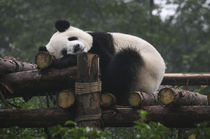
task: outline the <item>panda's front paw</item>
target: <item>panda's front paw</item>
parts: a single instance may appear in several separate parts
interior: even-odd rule
[[[64,68],[70,66],[75,66],[77,63],[77,56],[75,55],[67,55],[61,58],[57,59],[54,61],[52,66],[56,68]]]
[[[44,46],[40,46],[39,48],[39,52],[42,51],[47,52],[47,48]]]

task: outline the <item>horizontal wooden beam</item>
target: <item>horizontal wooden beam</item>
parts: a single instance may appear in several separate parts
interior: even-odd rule
[[[4,91],[4,96],[7,98],[18,97],[37,96],[41,96],[46,95],[46,92],[54,94],[56,91],[60,91],[64,89],[67,89],[71,87],[74,88],[75,81],[77,73],[77,67],[68,67],[70,68],[58,69],[50,69],[41,71],[37,70],[24,71],[20,72],[12,73],[5,75],[0,78],[0,84],[6,91]]]
[[[77,69],[76,65],[75,67],[70,67],[62,69],[48,69],[41,72],[41,71],[37,70],[33,70],[18,72],[7,74],[0,77],[0,84],[3,88],[7,90],[9,92],[4,93],[4,94],[6,98],[19,97],[37,96],[42,95],[46,95],[46,92],[55,93],[55,91],[60,91],[64,89],[68,89],[70,87],[74,89],[74,85],[76,77]],[[167,73],[164,78],[162,82],[162,85],[210,85],[210,73],[205,73],[207,74],[202,73],[200,74],[196,73],[192,74],[174,73]]]
[[[166,73],[163,80],[161,84],[164,85],[179,85],[183,86],[194,85],[210,85],[210,73]]]
[[[161,88],[158,94],[159,103],[165,105],[172,107],[184,106],[201,105],[208,105],[208,101],[207,96],[199,93],[193,92],[186,90],[182,90],[168,86],[166,87]]]
[[[66,121],[72,119],[73,119],[73,115],[69,112],[62,109],[50,108],[52,109],[15,109],[17,110],[11,109],[1,109],[0,112],[0,120],[1,122],[0,127],[2,128],[14,126],[25,127],[33,127],[33,128],[37,127],[37,128],[53,126],[58,124],[62,124]]]
[[[7,57],[3,58],[0,58],[0,75],[1,75],[9,73],[21,71],[33,70],[37,68],[37,65],[35,64],[33,64],[25,62],[20,61],[12,57]]]
[[[68,120],[74,120],[73,112],[69,112],[62,109],[54,108],[48,109],[0,109],[0,127],[3,128],[14,126],[25,127],[46,127],[61,124]],[[210,106],[183,106],[179,108],[175,109],[170,109],[166,107],[162,106],[146,106],[141,108],[148,112],[147,118],[149,122],[150,121],[160,122],[161,123],[168,127],[177,128],[190,128],[194,127],[196,123],[202,122],[210,120]],[[107,109],[102,111],[102,118],[104,122],[104,127],[128,127],[133,125],[133,122],[139,119],[139,117],[135,109],[128,107],[115,107],[117,108]]]

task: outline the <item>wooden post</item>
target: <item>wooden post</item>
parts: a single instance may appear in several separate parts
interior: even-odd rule
[[[77,60],[78,71],[77,76],[77,81],[75,85],[75,91],[77,104],[76,105],[76,115],[75,120],[78,124],[79,126],[83,127],[87,127],[100,128],[102,124],[101,123],[101,116],[100,99],[101,83],[99,79],[99,59],[97,55],[91,54],[83,53],[78,55]]]

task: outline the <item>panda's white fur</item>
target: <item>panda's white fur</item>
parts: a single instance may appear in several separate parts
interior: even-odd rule
[[[140,79],[138,84],[141,84],[141,87],[136,89],[144,89],[142,90],[148,93],[154,93],[159,87],[162,81],[165,71],[165,63],[163,59],[159,53],[151,44],[144,40],[138,37],[126,34],[118,33],[110,33],[113,35],[114,45],[118,53],[121,49],[128,47],[134,47],[141,55],[143,59],[145,64],[142,68],[140,73],[137,75],[139,76],[138,78]]]
[[[111,33],[107,33],[112,39],[114,53],[107,54],[107,58],[111,54],[109,61],[110,61],[123,50],[128,48],[133,50],[139,54],[143,63],[137,70],[135,74],[135,87],[132,87],[132,89],[144,91],[148,93],[153,93],[157,90],[160,85],[164,75],[165,71],[165,64],[163,59],[159,53],[151,44],[144,40],[138,37],[126,34],[119,33],[115,33],[109,32]],[[67,55],[71,54],[75,54],[83,52],[92,52],[97,53],[98,50],[91,51],[93,47],[96,49],[99,47],[101,52],[103,44],[108,42],[105,39],[98,37],[102,40],[97,42],[97,34],[86,32],[73,26],[69,26],[65,31],[59,31],[54,34],[51,38],[49,42],[46,47],[50,54],[54,55],[58,59],[65,56],[61,53],[64,48],[66,51]],[[79,51],[74,52],[74,46],[79,45]],[[68,38],[77,36],[76,40],[69,41]],[[103,53],[108,53],[110,48],[105,48],[107,51]],[[98,45],[102,46],[94,46],[95,41]],[[106,67],[102,67],[102,70],[106,70]],[[104,54],[100,52],[99,56]],[[105,65],[110,64],[106,63]],[[129,72],[133,70],[131,69]],[[125,66],[127,65],[122,65]]]
[[[82,52],[88,52],[89,49],[90,51],[91,46],[93,41],[92,36],[85,32],[79,29],[72,26],[65,31],[66,32],[61,32],[57,31],[56,34],[55,32],[46,46],[47,50],[49,51],[52,56],[53,54],[56,58],[60,58],[63,57],[62,53],[59,53],[63,50],[61,49],[67,49],[67,54],[74,54],[72,49],[74,45],[78,44],[85,50]],[[78,36],[78,40],[72,41],[68,41],[69,36]]]

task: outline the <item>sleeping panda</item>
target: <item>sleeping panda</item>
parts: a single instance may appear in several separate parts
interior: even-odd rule
[[[54,24],[58,32],[54,33],[47,45],[39,48],[39,51],[47,51],[56,58],[53,64],[54,67],[59,68],[76,65],[76,54],[84,52],[92,53],[97,54],[100,58],[100,65],[102,85],[102,92],[108,92],[112,93],[116,96],[118,104],[126,104],[125,100],[127,100],[129,93],[136,90],[143,91],[147,93],[154,93],[158,89],[161,82],[163,78],[165,71],[165,64],[163,59],[159,53],[151,44],[140,38],[131,35],[119,33],[93,32],[87,32],[75,27],[71,26],[69,22],[65,20],[59,20]]]

